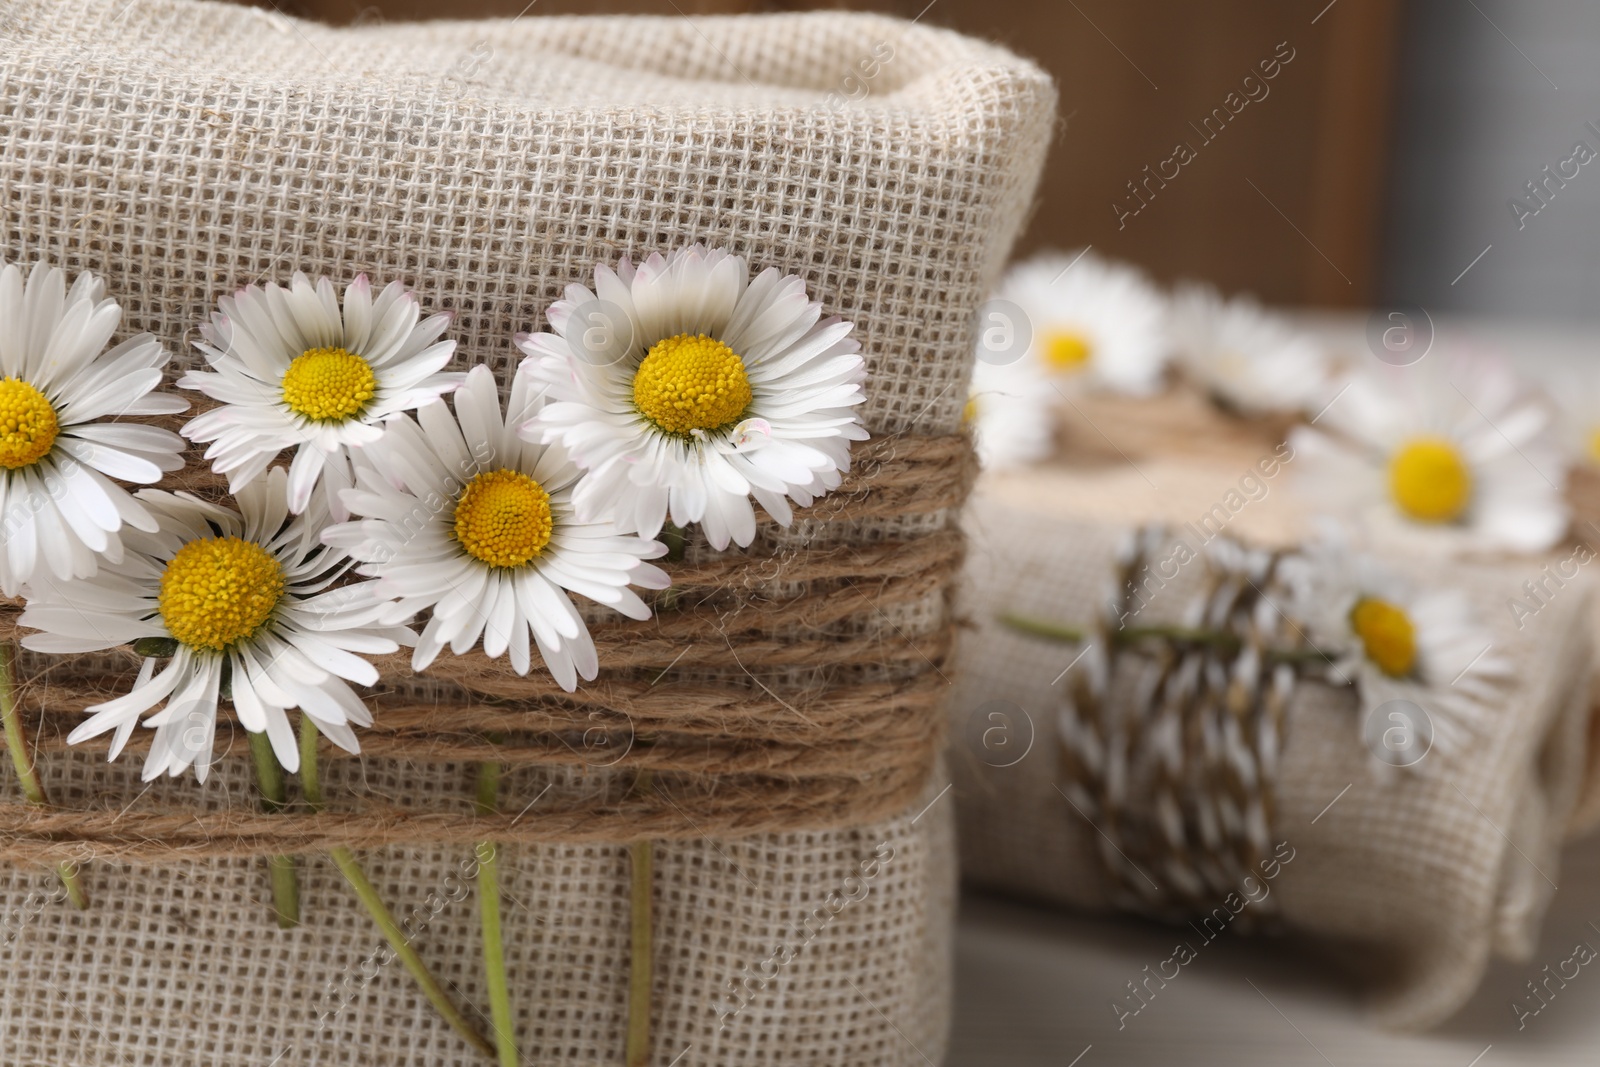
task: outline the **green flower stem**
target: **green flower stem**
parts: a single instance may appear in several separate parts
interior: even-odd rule
[[[48,799],[33,763],[30,750],[24,737],[16,704],[13,677],[14,651],[10,643],[0,643],[0,718],[3,722],[5,742],[26,800],[37,807],[49,807]],[[57,866],[58,874],[69,901],[79,910],[88,909],[88,899],[75,862],[67,861]]]
[[[626,1067],[647,1067],[651,1050],[650,1027],[653,974],[652,961],[652,922],[653,866],[652,842],[647,840],[633,843],[630,848],[632,891],[631,896],[631,947],[629,1013],[627,1036]]]
[[[287,795],[284,774],[265,732],[248,732],[249,744],[261,797],[261,807],[268,813],[281,813],[287,808]],[[298,925],[300,916],[298,876],[294,856],[279,855],[267,857],[275,917],[280,928],[290,929]]]
[[[646,840],[630,844],[631,892],[631,932],[630,987],[625,1061],[626,1067],[647,1067],[651,1052],[650,1024],[653,976],[652,923],[653,893],[653,843]],[[649,785],[650,772],[642,769],[635,784],[635,792],[643,792]]]
[[[1149,626],[1145,627],[1128,627],[1117,631],[1111,635],[1113,641],[1120,644],[1132,643],[1146,638],[1159,638],[1183,642],[1233,646],[1238,645],[1238,637],[1228,632],[1172,626]],[[1034,617],[1008,613],[999,617],[1005,625],[1021,633],[1067,643],[1075,643],[1085,641],[1089,635],[1086,631]]]
[[[1088,632],[1050,621],[1011,613],[1005,613],[999,616],[999,621],[1008,628],[1027,635],[1065,643],[1077,643],[1086,639]]]
[[[667,563],[681,562],[685,556],[687,540],[686,530],[667,519],[658,535],[658,540],[667,547],[667,553],[662,560]],[[676,587],[670,586],[658,594],[656,608],[660,613],[675,610],[678,606],[680,594]]]
[[[678,562],[683,560],[685,554],[687,533],[685,529],[668,520],[664,522],[663,526],[658,538],[668,549],[665,559],[670,562]]]
[[[488,840],[477,845],[479,899],[486,970],[491,1002],[491,1014],[500,1067],[516,1067],[519,1063],[504,955],[500,893],[497,876],[497,846]],[[479,764],[477,786],[476,809],[480,815],[492,815],[496,812],[498,791],[503,765],[494,761]]]
[[[495,1050],[472,1026],[450,1000],[426,967],[364,873],[350,849],[338,846],[331,851],[331,856],[362,904],[376,923],[388,943],[434,1008],[449,1025],[487,1057],[495,1057]],[[308,716],[302,716],[300,737],[302,793],[313,812],[320,812],[324,804],[317,764],[317,730]]]
[[[1228,649],[1237,649],[1241,640],[1235,635],[1225,631],[1172,626],[1126,627],[1111,634],[1110,638],[1114,644],[1130,644],[1147,639],[1159,639],[1192,644],[1205,644]],[[1088,632],[1048,620],[1006,612],[999,617],[1002,624],[1020,633],[1063,643],[1081,643],[1089,638]],[[1289,649],[1268,649],[1263,652],[1270,662],[1289,662],[1314,661],[1327,658],[1315,648],[1307,646]]]

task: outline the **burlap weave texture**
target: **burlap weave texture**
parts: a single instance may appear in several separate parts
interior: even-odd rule
[[[271,922],[264,869],[255,861],[222,859],[152,866],[91,863],[83,871],[94,906],[80,913],[60,902],[60,886],[47,869],[12,867],[0,871],[0,1033],[7,1065],[315,1067],[356,1063],[381,1067],[468,1067],[485,1061],[437,1018],[400,966],[383,958],[383,939],[329,860],[313,858],[302,866],[303,927],[284,933]],[[945,783],[941,774],[918,807],[894,819],[845,830],[666,843],[656,846],[654,1023],[656,1065],[692,1048],[681,1063],[918,1065],[941,1056],[947,1022],[955,883],[953,812],[948,794],[921,813]],[[627,1007],[630,872],[624,846],[506,847],[500,861],[507,964],[524,1063],[586,1065],[621,1062]],[[396,848],[362,854],[366,870],[433,970],[459,1000],[488,1010],[469,841],[456,847]],[[400,791],[445,803],[472,768],[445,763],[427,768],[332,768],[327,787]],[[136,766],[112,775],[90,757],[55,763],[47,783],[66,799],[85,786],[139,795]],[[521,809],[545,788],[537,775],[512,774],[504,801]],[[227,760],[217,787],[247,802],[252,787],[244,766]],[[786,967],[769,963],[782,945],[794,951]]]
[[[181,365],[199,359],[185,342],[222,293],[296,270],[408,282],[428,309],[450,309],[464,362],[489,362],[506,376],[519,359],[512,333],[541,326],[543,310],[572,282],[592,282],[594,265],[701,241],[804,276],[812,298],[855,322],[870,373],[864,421],[875,432],[953,433],[965,401],[974,316],[1025,215],[1049,135],[1054,91],[1040,70],[995,48],[934,29],[866,15],[526,19],[332,30],[265,12],[191,0],[19,0],[5,6],[0,249],[11,260],[47,255],[69,270],[96,269],[124,306],[127,331],[149,330],[171,345]],[[893,49],[863,98],[835,108],[828,98],[883,41]]]

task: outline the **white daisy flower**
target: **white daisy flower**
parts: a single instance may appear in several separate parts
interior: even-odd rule
[[[1177,361],[1192,380],[1224,406],[1251,415],[1313,410],[1326,398],[1331,363],[1325,350],[1314,338],[1295,328],[1285,316],[1268,312],[1249,295],[1226,300],[1211,286],[1191,284],[1178,287],[1170,303],[1170,331]]]
[[[1028,356],[1049,375],[1118,393],[1146,395],[1159,390],[1171,349],[1162,294],[1137,269],[1124,264],[1108,262],[1084,251],[1067,254],[1046,253],[1011,268],[995,295],[1020,307],[1032,326],[1032,339]]]
[[[330,279],[295,273],[289,287],[251,285],[219,300],[219,310],[200,329],[203,340],[195,343],[215,373],[189,371],[176,384],[201,391],[221,404],[193,418],[181,432],[192,441],[211,442],[205,454],[235,493],[262,475],[282,450],[295,448],[288,484],[290,512],[303,513],[319,480],[326,480],[333,517],[345,518],[337,491],[351,485],[350,452],[379,438],[383,421],[454,390],[463,377],[458,373],[441,373],[452,357],[456,342],[437,340],[452,320],[446,313],[420,320],[419,301],[398,282],[391,282],[374,300],[366,274],[359,275],[346,289],[342,306]]]
[[[985,470],[1001,470],[1037,462],[1050,456],[1054,449],[1054,404],[1060,397],[1031,361],[1025,360],[1002,366],[980,361],[975,365],[963,419],[973,432],[980,463]]]
[[[1558,431],[1569,458],[1569,464],[1600,472],[1600,372],[1568,372],[1552,385],[1552,393],[1558,406]]]
[[[155,518],[112,478],[148,484],[183,466],[181,437],[160,428],[114,421],[121,416],[176,414],[188,408],[185,400],[156,390],[169,355],[148,332],[103,351],[120,323],[121,307],[105,297],[103,282],[91,273],[80,274],[68,290],[63,270],[36,263],[25,280],[19,267],[0,262],[0,502],[0,590],[13,597],[36,572],[66,579],[94,574],[100,557],[121,559],[124,526],[154,531]]]
[[[1299,427],[1291,436],[1301,491],[1326,514],[1355,514],[1379,540],[1413,550],[1510,550],[1534,553],[1549,547],[1565,533],[1568,517],[1563,494],[1565,467],[1547,406],[1498,364],[1436,357],[1409,367],[1376,366],[1351,377],[1319,420],[1339,436]]]
[[[456,415],[440,400],[389,423],[381,440],[363,451],[356,470],[357,488],[344,491],[350,511],[365,518],[328,528],[323,538],[363,561],[358,572],[376,579],[367,585],[390,621],[408,620],[427,608],[433,612],[416,645],[412,668],[424,671],[447,644],[459,656],[481,641],[485,654],[494,659],[509,653],[512,666],[523,675],[531,668],[530,638],[555,679],[568,691],[597,675],[597,652],[585,624],[566,593],[578,593],[636,620],[650,618],[650,609],[628,586],[667,588],[668,574],[645,561],[666,554],[664,544],[620,534],[611,522],[584,522],[573,513],[573,485],[581,474],[561,446],[528,443],[516,429],[537,414],[545,400],[529,372],[516,374],[507,411],[502,416],[494,376],[479,364],[454,396]]]
[[[1359,686],[1364,741],[1377,752],[1393,722],[1371,711],[1392,700],[1409,700],[1425,711],[1433,732],[1432,743],[1443,752],[1457,750],[1479,732],[1513,673],[1510,662],[1493,650],[1493,636],[1472,621],[1471,605],[1460,591],[1421,590],[1368,557],[1352,554],[1337,540],[1320,540],[1284,562],[1284,577],[1291,590],[1289,614],[1299,622],[1313,646],[1331,659],[1330,680]]]
[[[144,721],[157,731],[143,770],[144,780],[178,775],[191,765],[202,782],[212,761],[218,700],[230,699],[244,729],[267,734],[280,765],[291,772],[299,768],[296,735],[285,712],[298,706],[334,742],[352,753],[360,750],[352,725],[371,725],[371,714],[349,684],[375,685],[379,672],[363,655],[393,653],[410,632],[376,622],[377,607],[346,589],[327,591],[351,561],[318,539],[328,517],[321,493],[297,519],[287,515],[286,473],[278,467],[237,495],[238,512],[186,494],[144,489],[137,498],[158,520],[155,532],[128,532],[122,560],[103,563],[95,577],[70,582],[48,577],[30,583],[20,625],[42,631],[22,637],[23,647],[47,653],[88,653],[147,639],[170,639],[176,649],[163,668],[147,657],[130,692],[86,709],[93,714],[68,735],[72,743],[115,730],[110,757],[120,754],[141,715],[165,701],[164,708]]]
[[[756,530],[752,496],[776,522],[786,526],[793,520],[789,499],[803,507],[838,485],[849,464],[849,443],[869,437],[854,409],[864,401],[865,368],[849,323],[822,317],[820,305],[808,300],[802,279],[768,268],[750,280],[744,258],[698,245],[663,256],[655,253],[636,269],[625,257],[616,270],[597,267],[595,293],[575,284],[546,313],[554,332],[518,337],[518,343],[554,400],[525,431],[531,439],[563,443],[585,474],[572,496],[580,518],[612,517],[620,528],[653,538],[668,516],[679,526],[699,521],[714,548],[750,544]],[[595,306],[622,320],[607,330],[594,329]]]

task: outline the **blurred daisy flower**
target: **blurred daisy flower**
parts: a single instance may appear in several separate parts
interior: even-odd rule
[[[1436,357],[1410,367],[1375,367],[1350,377],[1319,419],[1332,433],[1309,427],[1297,428],[1290,439],[1299,469],[1299,488],[1318,509],[1331,514],[1355,514],[1374,536],[1422,549],[1541,551],[1556,542],[1567,529],[1568,515],[1563,493],[1565,465],[1547,405],[1497,362]]]
[[[188,408],[185,400],[157,390],[170,356],[148,332],[105,349],[121,321],[120,305],[104,296],[104,283],[91,273],[80,274],[68,289],[64,272],[40,261],[25,278],[20,267],[0,262],[0,590],[12,597],[37,573],[64,579],[93,575],[103,558],[120,561],[127,528],[155,531],[156,518],[114,479],[148,484],[183,466],[181,437],[158,427],[117,422],[120,416],[176,414]]]
[[[1226,300],[1211,286],[1190,284],[1177,287],[1170,304],[1170,330],[1178,363],[1192,381],[1224,407],[1249,415],[1315,410],[1328,397],[1329,359],[1323,347],[1309,335],[1296,329],[1285,316],[1269,312],[1248,295]]]
[[[850,323],[823,317],[820,304],[809,300],[802,279],[768,268],[750,279],[744,258],[697,245],[663,256],[655,253],[636,267],[625,257],[616,269],[597,267],[595,291],[573,284],[547,314],[552,331],[517,338],[531,368],[554,400],[523,431],[531,440],[562,443],[585,474],[571,496],[580,521],[613,518],[621,529],[653,538],[669,517],[679,526],[700,522],[712,547],[749,546],[757,530],[752,498],[781,526],[792,522],[791,500],[802,507],[839,485],[849,465],[849,443],[869,437],[858,414],[866,372]]]
[[[1493,650],[1492,634],[1474,622],[1467,596],[1456,590],[1421,590],[1368,557],[1352,553],[1338,537],[1324,537],[1283,562],[1283,578],[1291,590],[1287,613],[1303,626],[1308,640],[1332,660],[1330,680],[1359,686],[1364,739],[1375,752],[1386,742],[1382,734],[1393,725],[1387,717],[1367,713],[1392,700],[1408,700],[1424,710],[1432,727],[1432,743],[1443,752],[1458,750],[1479,731],[1513,673],[1510,662]]]
[[[1600,473],[1600,373],[1566,373],[1551,391],[1558,408],[1558,432],[1572,465]]]
[[[350,685],[374,685],[379,671],[363,656],[393,652],[412,635],[402,628],[378,623],[376,607],[343,589],[328,591],[351,561],[319,540],[328,516],[320,493],[299,518],[287,514],[286,473],[279,467],[237,494],[237,511],[184,494],[146,488],[137,497],[157,520],[157,530],[128,532],[121,559],[105,562],[94,576],[67,582],[46,576],[26,586],[27,604],[18,624],[41,631],[21,638],[23,647],[46,653],[92,652],[151,639],[172,649],[164,667],[146,657],[130,692],[87,708],[92,715],[68,735],[73,743],[115,730],[109,758],[120,754],[141,716],[164,701],[164,708],[144,721],[156,731],[143,771],[145,781],[193,768],[203,782],[212,760],[219,700],[230,700],[245,730],[266,734],[279,763],[288,771],[299,769],[299,750],[286,711],[299,707],[331,741],[350,752],[360,751],[352,726],[371,725],[370,712]]]
[[[452,319],[443,313],[422,320],[418,300],[396,281],[374,296],[366,275],[359,275],[345,290],[342,305],[331,280],[295,273],[289,287],[252,285],[218,301],[219,310],[199,328],[203,339],[195,343],[213,371],[189,371],[176,384],[198,390],[221,404],[191,419],[181,432],[192,440],[210,443],[205,455],[235,493],[262,475],[284,448],[296,450],[289,469],[288,496],[291,513],[304,511],[318,482],[326,480],[333,518],[345,517],[337,492],[351,484],[350,451],[377,440],[383,420],[414,408],[456,388],[463,376],[442,371],[453,356],[455,342],[438,340]]]
[[[574,514],[573,487],[581,473],[560,445],[529,443],[516,430],[539,412],[544,398],[527,370],[517,372],[506,412],[502,412],[493,372],[479,364],[454,396],[455,414],[440,400],[390,422],[381,440],[363,450],[357,463],[357,488],[344,491],[348,508],[361,519],[330,527],[323,537],[361,561],[358,573],[375,579],[366,585],[390,622],[403,622],[432,609],[413,656],[412,669],[424,671],[447,645],[458,656],[480,643],[490,659],[508,655],[519,675],[531,669],[530,640],[557,682],[569,692],[598,673],[597,649],[568,593],[577,593],[634,619],[649,619],[651,610],[628,585],[660,590],[670,584],[666,572],[644,561],[666,554],[664,544],[619,532],[609,521],[583,521]]]
[[[1025,360],[1002,366],[980,361],[975,366],[962,421],[973,431],[980,462],[985,470],[1001,470],[1034,463],[1049,457],[1054,449],[1054,404],[1060,397],[1031,361]]]
[[[1104,261],[1086,250],[1068,254],[1046,253],[1012,267],[994,294],[1019,306],[1031,323],[1032,337],[1029,356],[1047,376],[1078,381],[1090,387],[1134,395],[1151,394],[1160,388],[1170,349],[1164,300],[1158,290],[1134,267]]]

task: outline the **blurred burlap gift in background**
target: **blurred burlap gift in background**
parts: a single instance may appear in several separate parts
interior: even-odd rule
[[[1008,612],[1090,629],[1113,596],[1133,597],[1138,626],[1192,625],[1195,600],[1217,581],[1206,551],[1233,538],[1284,552],[1313,536],[1313,504],[1295,489],[1299,457],[1285,438],[1286,421],[1225,415],[1193,391],[1180,387],[1155,399],[1080,396],[1062,405],[1060,454],[1042,466],[984,474],[970,509],[971,555],[956,604],[974,628],[959,648],[949,709],[963,876],[974,885],[1082,909],[1128,908],[1180,920],[1173,937],[1199,951],[1224,930],[1290,930],[1309,935],[1362,983],[1378,1023],[1410,1031],[1439,1024],[1468,1001],[1493,956],[1527,960],[1558,877],[1561,843],[1591,823],[1597,777],[1589,749],[1594,643],[1592,579],[1578,573],[1527,621],[1505,607],[1546,566],[1572,555],[1567,543],[1545,555],[1474,562],[1384,552],[1383,559],[1423,588],[1459,589],[1515,675],[1470,743],[1389,765],[1365,734],[1355,692],[1324,678],[1301,678],[1282,707],[1226,704],[1174,750],[1162,746],[1152,689],[1165,661],[1155,653],[1118,656],[1108,691],[1129,732],[1109,734],[1107,759],[1155,776],[1100,783],[1100,809],[1072,785],[1098,785],[1062,748],[1070,695],[1085,670],[1081,646],[1048,642],[1001,624]],[[1117,562],[1132,529],[1154,522],[1169,532],[1128,584]],[[1149,899],[1184,901],[1182,871],[1195,866],[1211,880],[1186,906],[1164,911]],[[1261,618],[1279,619],[1283,593],[1258,578],[1261,604]],[[1128,991],[1120,1010],[1137,1013],[1142,1000]]]
[[[839,508],[784,531],[764,526],[748,553],[724,562],[695,540],[686,560],[713,606],[635,625],[594,617],[603,679],[576,699],[475,663],[441,680],[399,678],[371,696],[377,723],[361,760],[328,759],[329,814],[282,817],[310,855],[326,843],[379,844],[369,864],[389,906],[419,923],[421,951],[466,1003],[485,1003],[473,906],[460,892],[471,839],[505,840],[506,942],[517,1027],[530,1059],[578,1064],[619,1060],[627,1001],[628,839],[658,838],[653,1032],[658,1063],[693,1047],[693,1063],[913,1064],[941,1055],[949,994],[954,862],[931,680],[948,649],[947,583],[959,545],[955,515],[968,485],[959,431],[975,311],[1005,258],[1031,197],[1052,123],[1053,87],[1038,69],[997,48],[894,19],[838,14],[705,20],[564,18],[330,29],[267,12],[185,0],[25,0],[0,11],[0,256],[97,272],[124,308],[123,332],[150,331],[188,366],[194,328],[222,293],[296,271],[407,282],[426,308],[452,311],[461,364],[488,363],[506,383],[517,360],[511,338],[597,265],[701,241],[802,276],[813,299],[854,322],[868,366],[864,420],[876,440]],[[285,847],[237,831],[254,807],[240,733],[210,781],[140,784],[133,764],[61,743],[82,710],[132,666],[116,656],[89,661],[26,659],[22,704],[56,813],[27,811],[9,781],[4,847],[12,860],[54,860],[87,846],[88,912],[52,905],[49,868],[11,865],[3,875],[8,927],[0,1018],[7,1058],[19,1063],[350,1062],[431,1065],[474,1062],[394,967],[373,966],[382,944],[327,862],[306,857],[304,926],[284,933],[270,925],[259,856]],[[510,762],[498,818],[475,821],[467,783],[472,759]],[[836,96],[839,73],[873,57],[881,65],[867,99]],[[801,598],[816,611],[791,622],[772,612]],[[628,794],[639,767],[653,769],[655,792]],[[506,735],[498,749],[482,740],[485,715]],[[472,62],[482,40],[493,40],[493,67]],[[628,667],[606,672],[608,649]]]

